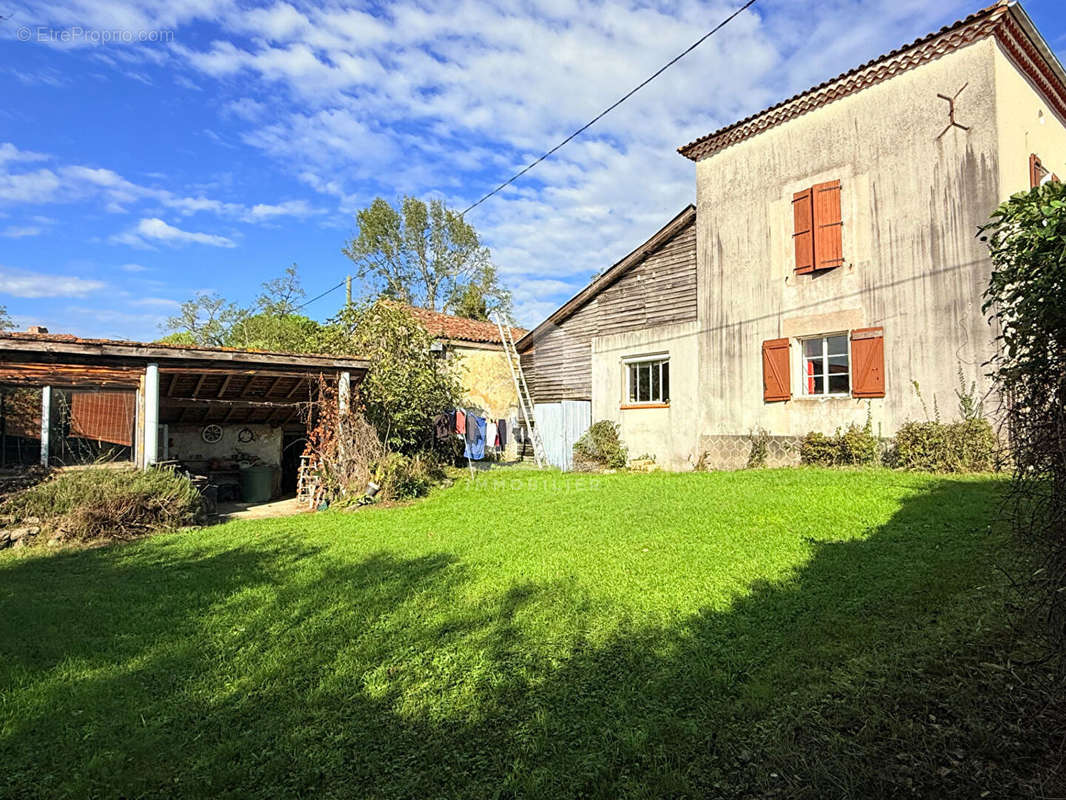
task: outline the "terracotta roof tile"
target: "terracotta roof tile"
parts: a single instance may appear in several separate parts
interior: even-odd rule
[[[500,344],[500,336],[495,323],[479,321],[450,315],[420,307],[406,306],[406,310],[428,330],[432,335],[450,340]],[[516,342],[527,332],[523,329],[511,327],[511,335]]]

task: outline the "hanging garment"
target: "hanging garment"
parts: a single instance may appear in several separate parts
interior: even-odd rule
[[[487,424],[484,418],[477,417],[470,415],[467,428],[467,440],[464,452],[464,456],[471,460],[480,460],[484,458],[485,448],[485,437]],[[471,429],[474,433],[473,441],[471,441],[470,434]]]
[[[447,413],[441,413],[434,419],[434,429],[436,440],[445,440],[449,438],[451,434],[451,422]]]
[[[497,423],[492,420],[488,420],[486,424],[486,433],[485,440],[486,446],[492,448],[496,447],[497,441]]]
[[[477,438],[478,434],[477,421],[479,418],[471,412],[467,412],[466,417],[466,441],[469,443],[473,443]],[[482,438],[484,438],[484,432],[482,427]]]
[[[462,409],[457,409],[455,416],[455,432],[460,435],[465,435],[466,431],[466,412]]]
[[[502,449],[507,447],[507,435],[508,431],[507,420],[501,419],[497,421],[498,437],[498,446]]]

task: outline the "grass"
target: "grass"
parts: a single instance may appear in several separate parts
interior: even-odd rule
[[[105,548],[0,555],[0,795],[15,797],[750,797],[1011,797],[1049,791],[1055,781],[1033,679],[1003,667],[1014,642],[1004,619],[1005,583],[997,566],[1017,566],[1020,557],[1005,534],[990,527],[1005,482],[989,477],[944,478],[891,472],[806,469],[728,473],[583,476],[501,469],[404,507],[246,522]]]

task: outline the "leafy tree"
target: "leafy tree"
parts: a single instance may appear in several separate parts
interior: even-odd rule
[[[500,313],[507,321],[511,321],[512,298],[510,292],[499,284],[495,267],[489,262],[466,283],[455,284],[444,309],[454,315],[482,321],[490,320],[490,314]]]
[[[461,384],[452,363],[438,357],[430,350],[433,339],[423,326],[398,304],[376,302],[345,307],[322,329],[318,351],[338,355],[359,355],[367,358],[372,366],[360,387],[366,417],[376,428],[383,442],[392,450],[409,453],[430,449],[434,446],[433,421],[437,414],[457,406],[461,393]]]
[[[447,209],[441,201],[433,200],[428,203],[406,195],[398,208],[377,197],[370,206],[356,213],[357,233],[342,250],[356,265],[358,277],[371,285],[380,296],[436,310],[442,300],[459,299],[473,286],[487,299],[506,295],[499,287],[495,269],[491,266],[489,250],[481,244],[477,232],[457,212]],[[474,299],[462,307],[479,311],[480,307]]]
[[[179,315],[168,320],[164,327],[172,332],[161,340],[166,343],[208,346],[220,346],[291,352],[313,352],[318,340],[321,326],[313,320],[297,313],[299,300],[306,294],[300,284],[297,267],[294,263],[279,277],[265,282],[254,306],[245,309],[215,294],[201,294],[182,304]]]
[[[1044,598],[1040,613],[1049,623],[1053,640],[1066,650],[1066,186],[1055,181],[1014,195],[996,210],[982,232],[989,244],[993,268],[983,310],[993,313],[992,322],[998,325],[1000,348],[993,362],[993,375],[1001,397],[1006,401],[1010,447],[1015,469],[1013,491],[1015,530],[1045,546],[1045,564],[1032,575],[1037,589],[1027,591],[1028,596]]]
[[[170,333],[162,341],[171,343],[190,344],[213,347],[227,346],[231,331],[249,312],[213,293],[200,293],[181,304],[179,314],[169,318],[162,327]]]
[[[0,305],[0,330],[5,331],[10,331],[15,328],[15,324],[12,318],[10,317],[6,306]]]

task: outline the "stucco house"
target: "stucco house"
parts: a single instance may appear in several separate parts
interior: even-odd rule
[[[404,307],[436,340],[435,344],[441,357],[457,359],[466,406],[480,415],[493,419],[518,420],[519,414],[517,394],[497,325],[493,322],[480,321],[413,306]],[[527,332],[520,328],[510,328],[510,334],[516,343]]]
[[[955,406],[959,377],[987,393],[986,363],[995,350],[995,334],[980,308],[992,265],[976,231],[1001,200],[1066,170],[1066,73],[1020,5],[1001,2],[678,149],[696,164],[696,202],[518,342],[537,403],[587,402],[593,419],[617,420],[632,454],[651,453],[664,467],[741,466],[748,456],[750,432],[763,428],[779,446],[814,430],[827,433],[870,416],[877,431],[890,436],[905,420],[926,418],[916,381],[927,404],[935,398],[946,416]],[[792,449],[775,446],[771,451],[781,462],[795,459]]]

